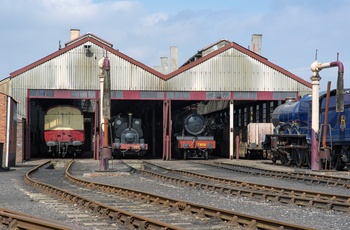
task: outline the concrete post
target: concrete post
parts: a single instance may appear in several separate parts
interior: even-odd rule
[[[316,138],[316,133],[318,133],[319,127],[319,82],[321,79],[317,72],[310,78],[312,82],[312,135],[312,140],[311,161],[311,169],[314,170],[320,170],[319,160],[318,151],[318,142]]]

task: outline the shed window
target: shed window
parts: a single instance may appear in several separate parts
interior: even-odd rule
[[[189,99],[190,97],[190,92],[166,92],[166,98],[169,99]]]
[[[122,99],[123,97],[123,92],[121,91],[111,91],[111,98],[114,99]]]
[[[206,98],[209,99],[230,99],[230,92],[207,92],[206,94]]]

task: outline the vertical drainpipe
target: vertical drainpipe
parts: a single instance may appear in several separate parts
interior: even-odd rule
[[[9,157],[10,151],[9,153],[10,145],[10,128],[11,112],[11,98],[9,97],[7,97],[7,116],[6,133],[6,143],[5,160],[5,165],[4,165],[7,169],[9,166]]]
[[[104,94],[103,90],[104,82],[103,67],[103,60],[105,59],[101,59],[99,63],[99,66],[101,70],[101,73],[99,74],[100,84],[100,104],[99,109],[100,107],[99,120],[99,131],[100,137],[102,137],[103,130],[104,128],[102,124],[103,122],[103,103],[104,97],[103,99]],[[99,145],[102,146],[103,146],[103,139],[104,138],[100,138],[100,142]]]
[[[344,97],[343,99],[344,93],[343,78],[344,68],[342,63],[338,61],[331,62],[327,63],[320,63],[315,60],[310,67],[313,73],[311,77],[312,85],[312,136],[311,169],[314,170],[320,170],[319,158],[318,149],[318,142],[316,139],[316,133],[318,133],[319,127],[319,82],[321,78],[318,73],[323,69],[338,66],[337,91],[337,112],[342,112],[344,109]]]
[[[230,157],[229,157],[231,161],[233,159],[234,147],[233,142],[234,144],[234,104],[233,100],[230,100],[229,105],[230,112],[229,115],[229,140],[230,138],[229,144],[229,148],[230,154],[229,152]]]

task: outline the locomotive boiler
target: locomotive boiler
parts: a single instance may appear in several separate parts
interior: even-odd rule
[[[80,155],[84,142],[84,119],[82,111],[77,107],[69,105],[60,105],[49,108],[45,113],[44,120],[44,139],[48,148],[48,152],[51,153],[53,157],[65,157],[66,154],[71,154],[75,157]]]
[[[312,122],[312,98],[309,94],[296,101],[290,98],[283,104],[277,107],[270,116],[275,127],[274,133],[266,136],[266,140],[264,146],[268,151],[273,162],[280,160],[282,164],[287,165],[295,164],[298,166],[311,166],[311,140],[312,130],[311,126]],[[329,99],[327,104],[326,93],[321,94],[319,98],[319,109],[320,113],[319,122],[319,132],[315,135],[319,143],[318,150],[322,148],[321,144],[322,140],[330,150],[329,156],[320,156],[319,160],[323,168],[333,168],[339,170],[349,165],[350,157],[350,89],[344,90],[344,111],[338,113],[336,107],[337,90],[333,90],[329,92]]]
[[[175,152],[179,157],[184,159],[195,158],[200,158],[209,159],[209,153],[213,151],[216,147],[216,143],[213,136],[209,134],[209,131],[207,127],[207,119],[201,115],[196,112],[196,107],[192,106],[192,107],[186,109],[180,113],[174,115],[172,121],[173,119],[173,126],[174,142],[173,144]]]
[[[112,133],[114,140],[114,142],[112,146],[114,150],[114,154],[118,157],[123,157],[135,155],[138,156],[142,156],[146,153],[148,149],[148,145],[145,141],[143,131],[142,123],[141,119],[133,117],[132,113],[128,113],[128,117],[119,115],[111,118]]]

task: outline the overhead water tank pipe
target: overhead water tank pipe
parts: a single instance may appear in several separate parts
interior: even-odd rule
[[[337,90],[337,109],[336,107],[337,112],[342,112],[344,109],[344,90],[343,81],[344,67],[341,61],[337,61],[326,63],[320,63],[315,60],[310,67],[313,73],[311,77],[312,85],[312,138],[311,161],[311,170],[320,170],[321,166],[320,167],[318,148],[318,142],[316,139],[316,134],[319,130],[319,82],[321,78],[318,73],[323,69],[333,67],[338,67]]]

